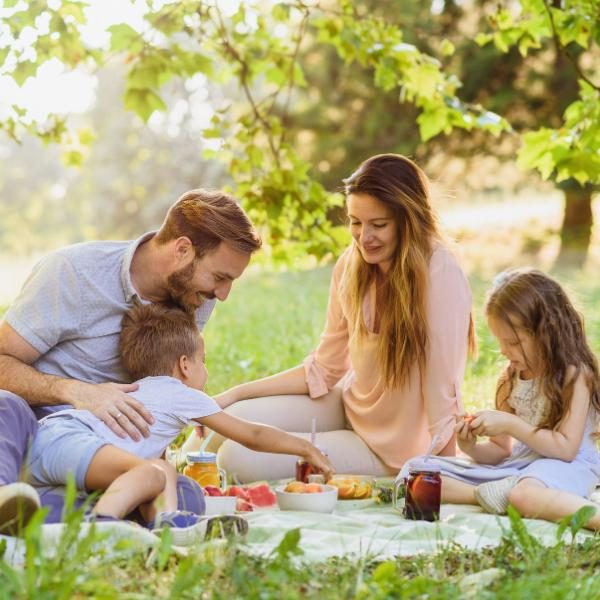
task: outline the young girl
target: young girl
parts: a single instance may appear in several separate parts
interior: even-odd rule
[[[509,503],[526,517],[556,521],[586,505],[600,508],[588,499],[600,479],[600,455],[593,440],[600,403],[600,385],[597,361],[586,340],[583,321],[558,283],[538,270],[518,269],[500,274],[484,308],[490,329],[499,342],[501,352],[510,361],[499,380],[496,395],[496,410],[481,410],[473,416],[458,414],[456,429],[459,448],[473,460],[432,457],[442,470],[442,502],[479,504],[488,512],[504,514]],[[600,529],[600,511],[586,525],[593,529]],[[478,441],[480,436],[489,437],[487,441]]]

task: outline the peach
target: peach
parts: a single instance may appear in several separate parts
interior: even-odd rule
[[[285,492],[294,493],[307,493],[307,484],[299,481],[294,481],[287,484],[284,490]]]
[[[321,485],[320,485],[316,483],[310,483],[306,485],[306,493],[320,493],[323,491]]]
[[[354,497],[355,491],[357,484],[354,479],[333,479],[328,482],[329,485],[332,485],[338,488],[338,497],[342,499],[349,499]]]
[[[361,481],[357,486],[354,493],[354,498],[359,499],[363,499],[370,498],[372,493],[372,489],[370,484],[365,481]]]

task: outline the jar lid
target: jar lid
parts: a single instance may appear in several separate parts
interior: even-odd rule
[[[216,454],[211,452],[188,452],[186,455],[186,461],[189,463],[216,463]]]
[[[417,459],[409,461],[409,471],[428,472],[440,472],[441,468],[435,461],[421,458]]]

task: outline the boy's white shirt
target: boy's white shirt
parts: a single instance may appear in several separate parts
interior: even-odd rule
[[[214,400],[205,393],[187,386],[177,379],[169,376],[158,376],[156,377],[147,377],[136,382],[139,386],[138,390],[128,393],[144,405],[151,413],[155,421],[150,427],[150,436],[137,442],[128,437],[124,439],[119,437],[110,430],[107,425],[87,410],[69,409],[54,413],[41,420],[70,417],[76,419],[86,425],[101,439],[112,445],[145,459],[159,458],[169,444],[180,432],[183,428],[197,419],[216,414],[222,410]]]

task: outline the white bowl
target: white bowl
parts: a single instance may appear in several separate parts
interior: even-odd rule
[[[234,514],[236,509],[236,502],[237,498],[234,496],[205,496],[205,502],[206,506],[205,515]]]
[[[281,510],[307,511],[314,512],[329,513],[333,511],[336,506],[338,490],[333,486],[325,485],[321,485],[323,491],[319,493],[294,493],[285,491],[285,486],[283,485],[275,488],[278,505]]]

